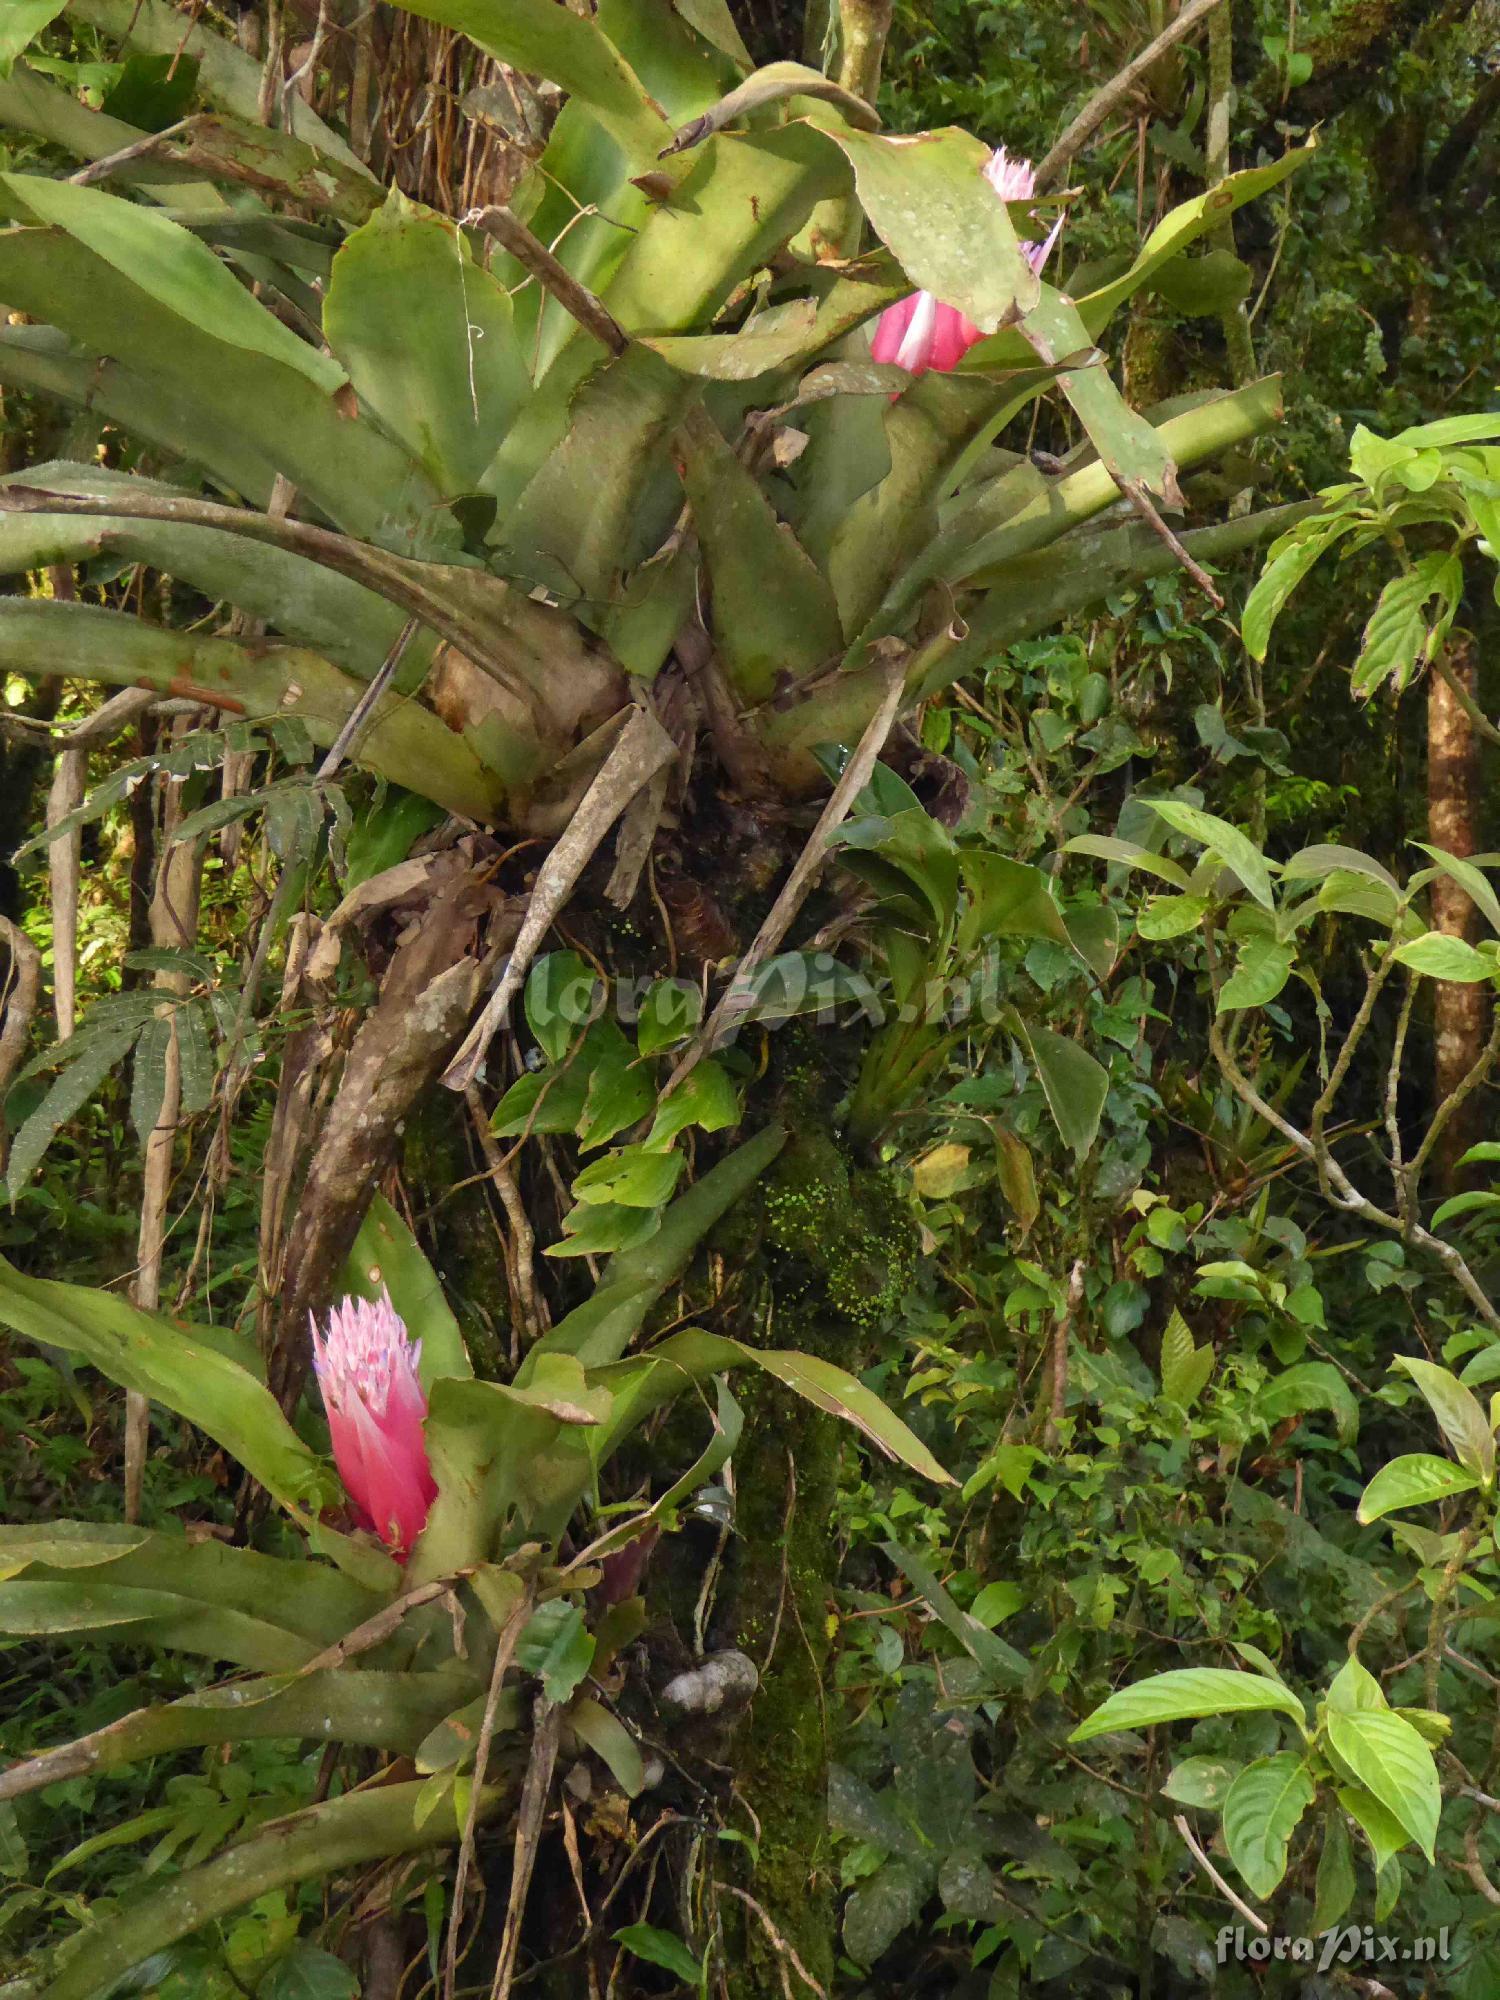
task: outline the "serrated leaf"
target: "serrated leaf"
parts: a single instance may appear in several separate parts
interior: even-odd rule
[[[167,1070],[173,1035],[172,1021],[164,1016],[148,1021],[136,1042],[133,1055],[130,1106],[131,1121],[143,1150],[147,1146],[161,1116],[167,1092]]]
[[[1229,1787],[1222,1809],[1223,1834],[1231,1857],[1254,1896],[1268,1898],[1281,1883],[1286,1871],[1290,1839],[1316,1793],[1304,1759],[1295,1752],[1281,1752],[1249,1764]]]
[[[569,1701],[586,1674],[593,1660],[595,1643],[579,1607],[561,1599],[538,1606],[517,1640],[515,1658],[522,1670],[539,1677],[548,1700],[557,1703]]]
[[[1389,681],[1400,691],[1409,684],[1419,663],[1427,664],[1446,635],[1462,589],[1462,568],[1456,556],[1439,550],[1420,558],[1408,570],[1390,579],[1383,588],[1364,631],[1360,652],[1351,671],[1351,689],[1357,698],[1367,698]],[[1441,600],[1438,610],[1429,618],[1424,609],[1434,595]]]
[[[58,1131],[80,1111],[111,1072],[123,1061],[137,1038],[137,1028],[133,1026],[85,1039],[80,1033],[69,1042],[66,1064],[41,1101],[17,1132],[10,1150],[5,1186],[12,1204],[31,1179]]]
[[[1143,1728],[1159,1723],[1231,1712],[1279,1711],[1304,1721],[1303,1705],[1283,1684],[1262,1676],[1225,1669],[1195,1668],[1169,1670],[1114,1693],[1073,1731],[1068,1741],[1081,1742],[1118,1730]]]
[[[1295,531],[1285,541],[1274,544],[1268,561],[1247,598],[1241,618],[1241,636],[1247,651],[1258,661],[1264,661],[1271,631],[1289,596],[1329,546],[1350,524],[1338,518],[1309,530]]]
[[[656,1209],[672,1196],[685,1162],[681,1153],[649,1150],[640,1144],[612,1151],[581,1170],[571,1185],[575,1199],[586,1204],[617,1203],[629,1208]]]
[[[1194,1345],[1191,1333],[1180,1312],[1174,1309],[1163,1335],[1161,1354],[1161,1376],[1164,1395],[1185,1410],[1190,1409],[1212,1374],[1216,1357],[1212,1342],[1207,1342],[1200,1348]]]

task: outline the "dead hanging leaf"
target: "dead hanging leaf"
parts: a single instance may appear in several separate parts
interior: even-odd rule
[[[967,1145],[948,1141],[933,1148],[914,1163],[912,1171],[913,1183],[918,1193],[928,1199],[943,1199],[955,1193],[966,1181],[972,1151]]]
[[[994,1129],[997,1155],[997,1175],[1002,1193],[1018,1220],[1022,1238],[1026,1236],[1039,1217],[1040,1207],[1031,1155],[1023,1141],[1004,1127],[996,1125]]]

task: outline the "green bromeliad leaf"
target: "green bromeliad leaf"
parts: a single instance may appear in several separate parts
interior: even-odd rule
[[[120,1385],[152,1398],[196,1425],[235,1457],[274,1497],[287,1504],[319,1506],[331,1494],[329,1478],[312,1450],[297,1436],[263,1383],[220,1351],[206,1346],[163,1316],[138,1310],[119,1295],[65,1282],[28,1277],[0,1257],[0,1322],[23,1336],[78,1355]]]

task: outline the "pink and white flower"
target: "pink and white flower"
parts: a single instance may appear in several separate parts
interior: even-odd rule
[[[876,362],[897,364],[915,377],[930,371],[951,372],[968,349],[985,336],[959,308],[941,302],[930,292],[920,290],[886,309],[878,319],[872,343],[872,357]],[[1003,146],[992,152],[983,174],[1002,201],[1029,200],[1035,190],[1035,175],[1030,161],[1010,157]],[[1020,250],[1034,272],[1041,274],[1061,230],[1061,216],[1044,242],[1022,241]]]
[[[324,1335],[312,1320],[314,1366],[329,1423],[335,1462],[361,1525],[374,1531],[394,1553],[405,1556],[421,1532],[437,1490],[429,1464],[423,1428],[428,1406],[418,1376],[421,1342],[412,1342],[385,1289],[374,1302],[348,1296],[330,1310]]]

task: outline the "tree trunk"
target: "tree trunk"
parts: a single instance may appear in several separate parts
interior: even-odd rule
[[[1460,857],[1473,854],[1478,844],[1479,758],[1473,729],[1455,692],[1440,675],[1430,675],[1428,705],[1428,840],[1434,845]],[[1487,989],[1483,983],[1435,982],[1433,1016],[1433,1098],[1438,1106],[1452,1094],[1482,1052],[1487,1030]],[[1462,886],[1440,874],[1430,886],[1433,925],[1444,933],[1472,941],[1478,914]],[[1459,1156],[1473,1140],[1471,1104],[1450,1122],[1432,1159],[1435,1185],[1444,1190],[1451,1186]],[[1455,638],[1448,648],[1448,666],[1470,695],[1476,693],[1478,660],[1472,639]]]

